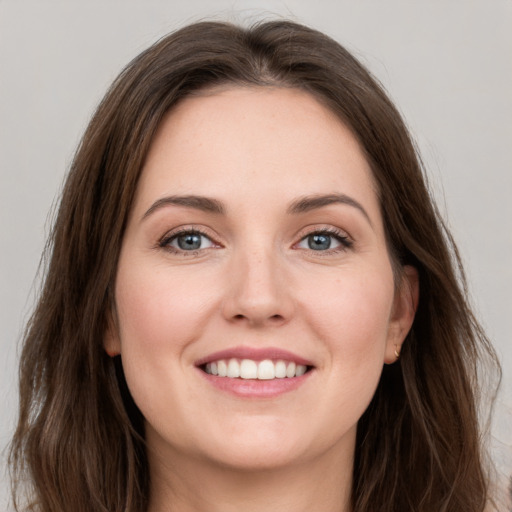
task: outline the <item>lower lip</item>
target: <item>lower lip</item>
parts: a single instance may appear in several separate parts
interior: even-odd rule
[[[267,380],[220,377],[208,374],[198,368],[198,370],[209,383],[218,389],[232,394],[238,397],[249,398],[273,398],[297,389],[308,380],[314,370],[310,370],[301,376],[297,377]]]

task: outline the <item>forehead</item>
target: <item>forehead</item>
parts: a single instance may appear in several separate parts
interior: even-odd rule
[[[328,109],[310,94],[296,89],[263,87],[234,87],[206,91],[186,98],[170,111],[163,120],[152,142],[142,173],[137,194],[138,203],[147,203],[167,194],[197,194],[217,197],[227,202],[259,195],[259,198],[290,200],[304,194],[342,193],[357,196],[378,216],[377,196],[371,170],[358,142],[349,129]]]

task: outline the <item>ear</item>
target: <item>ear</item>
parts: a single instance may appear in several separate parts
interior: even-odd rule
[[[419,300],[419,278],[417,268],[407,265],[402,268],[402,274],[398,289],[395,293],[393,308],[388,329],[388,335],[385,356],[385,364],[393,364],[399,357],[402,345],[413,323]]]
[[[106,353],[111,357],[115,357],[121,353],[121,347],[119,334],[114,310],[108,313],[107,326],[104,334],[103,341],[103,346]]]

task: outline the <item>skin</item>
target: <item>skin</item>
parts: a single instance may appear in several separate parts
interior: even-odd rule
[[[284,88],[224,88],[189,97],[172,110],[162,122],[146,160],[122,246],[115,289],[116,314],[104,343],[109,354],[121,353],[128,386],[145,419],[151,476],[150,512],[269,510],[269,506],[282,511],[348,511],[357,422],[373,397],[384,364],[396,362],[395,350],[400,347],[413,321],[418,292],[417,274],[407,266],[399,283],[395,283],[371,169],[353,135],[336,117],[308,93]],[[209,354],[236,346],[284,348],[314,363],[314,369],[299,388],[272,398],[243,398],[213,387],[193,363]],[[173,204],[153,206],[159,199],[179,195],[207,196],[223,203],[224,214]],[[289,214],[290,205],[304,196],[343,194],[360,205],[336,203],[299,213]],[[204,231],[199,251],[181,251],[173,232],[183,228]],[[333,229],[351,245],[329,234],[330,250],[312,250],[309,235]]]

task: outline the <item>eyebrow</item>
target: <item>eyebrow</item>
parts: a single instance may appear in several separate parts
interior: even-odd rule
[[[209,213],[224,214],[225,210],[221,202],[215,199],[202,196],[190,195],[186,195],[184,196],[170,196],[159,199],[153,203],[151,207],[146,211],[142,218],[145,219],[154,212],[159,209],[169,205],[173,205],[182,206],[195,209]]]
[[[355,208],[360,211],[372,227],[373,225],[367,212],[359,202],[349,196],[342,194],[327,194],[325,195],[317,195],[305,196],[293,201],[287,209],[288,214],[296,215],[304,213],[334,204],[344,204]],[[142,217],[143,220],[159,209],[171,205],[181,206],[219,215],[225,215],[225,208],[222,202],[216,199],[210,198],[204,196],[190,195],[179,196],[175,195],[162,198],[155,201]]]
[[[291,203],[287,211],[289,214],[301,214],[333,204],[344,204],[355,208],[360,211],[372,227],[373,225],[367,212],[359,202],[349,196],[342,194],[328,194],[326,195],[315,195],[302,197]]]

